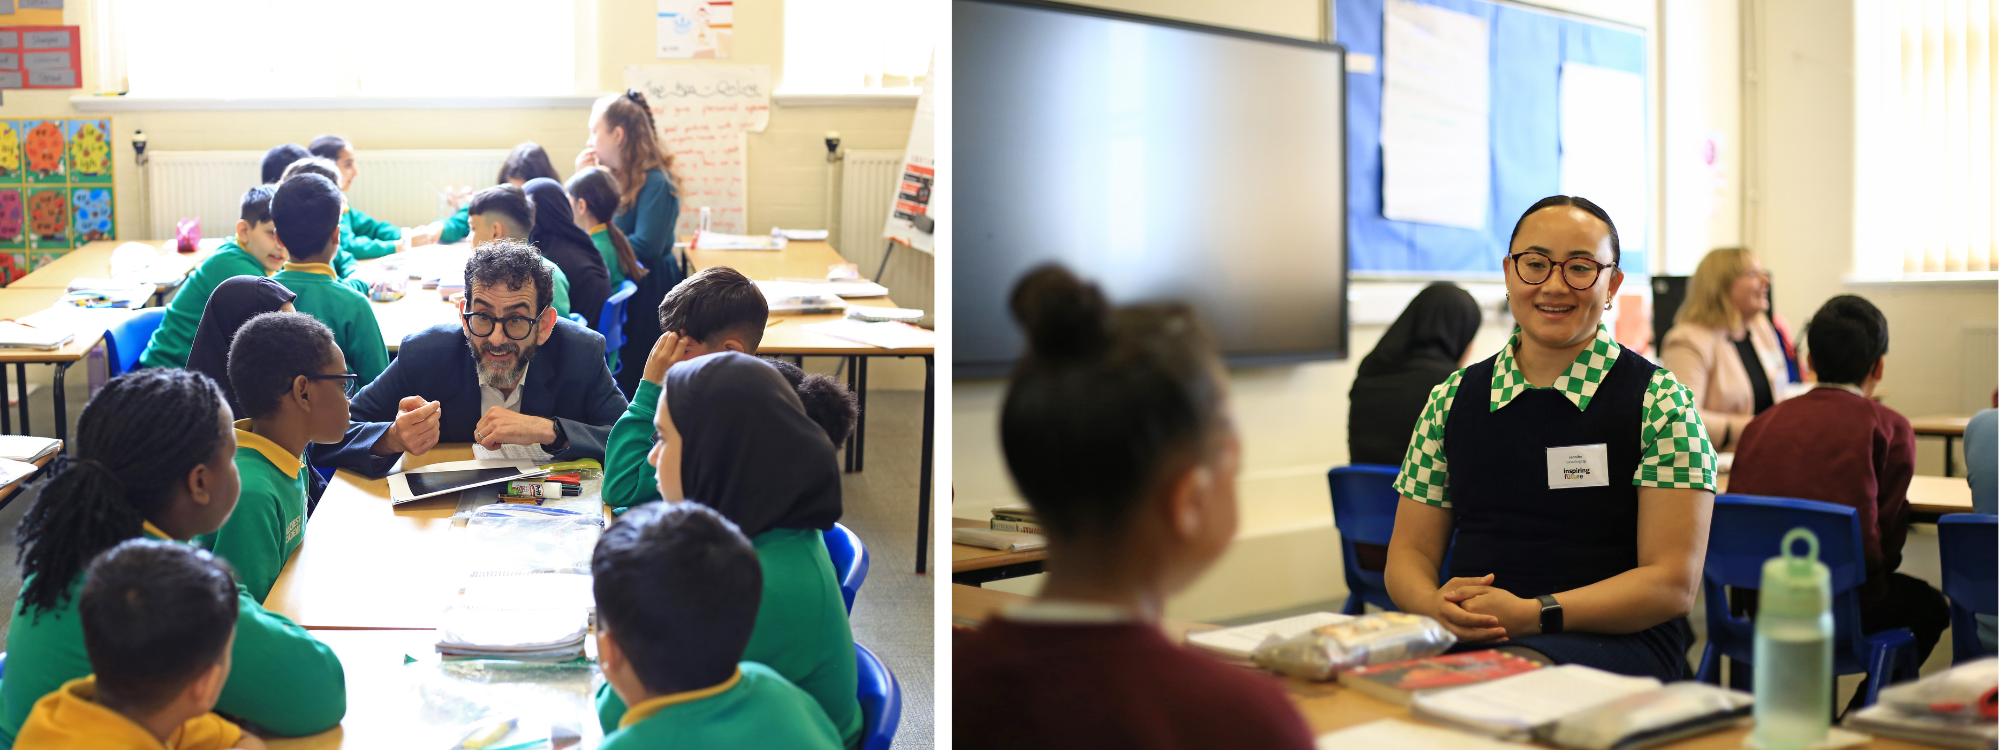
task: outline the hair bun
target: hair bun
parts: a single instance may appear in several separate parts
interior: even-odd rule
[[[1011,297],[1011,308],[1016,319],[1024,329],[1032,353],[1051,358],[1068,359],[1093,357],[1103,352],[1109,344],[1109,308],[1100,290],[1094,285],[1081,280],[1061,266],[1050,264],[1031,271],[1018,282]]]

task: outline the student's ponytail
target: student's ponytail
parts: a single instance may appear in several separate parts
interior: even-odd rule
[[[1178,303],[1160,303],[1112,308],[1098,288],[1051,264],[1030,272],[1015,286],[1010,306],[1028,341],[1012,373],[1001,416],[1002,447],[1012,476],[1053,537],[1116,535],[1145,494],[1209,454],[1223,419],[1224,376],[1212,341],[1193,311]]]
[[[602,119],[607,128],[624,128],[624,141],[615,175],[622,186],[619,210],[628,209],[635,204],[638,193],[644,188],[649,170],[659,169],[669,177],[667,188],[672,194],[678,194],[678,180],[674,179],[674,161],[663,145],[649,105],[643,94],[632,88],[621,94],[609,94],[599,99],[594,106],[594,116]]]
[[[191,370],[155,368],[137,371],[111,380],[85,407],[78,421],[72,456],[56,458],[41,485],[38,499],[22,518],[16,533],[20,570],[27,583],[20,594],[26,610],[38,614],[62,607],[72,585],[92,558],[122,541],[141,535],[144,522],[161,514],[193,468],[212,459],[222,439],[223,395],[207,376]]]
[[[618,266],[625,277],[637,283],[650,272],[638,260],[625,234],[611,221],[622,201],[620,184],[608,169],[600,166],[579,170],[564,187],[573,198],[583,200],[592,221],[604,225],[616,253]]]

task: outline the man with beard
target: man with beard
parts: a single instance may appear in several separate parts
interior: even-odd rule
[[[377,476],[386,473],[401,453],[420,455],[439,443],[474,442],[496,451],[507,445],[529,446],[556,460],[603,459],[609,428],[628,406],[606,366],[604,340],[598,333],[557,315],[551,303],[551,273],[534,247],[521,240],[501,239],[478,246],[465,268],[467,290],[459,325],[439,325],[406,338],[394,363],[353,400],[352,418],[355,423],[389,423],[369,449],[373,458],[360,467],[351,462],[335,462]]]

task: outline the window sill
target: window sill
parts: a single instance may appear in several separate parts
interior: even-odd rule
[[[920,94],[918,89],[894,89],[886,90],[843,92],[789,92],[781,91],[773,93],[773,103],[782,107],[915,107]]]
[[[1903,288],[1925,287],[1930,288],[1993,288],[2000,279],[2000,272],[1958,272],[1954,273],[1915,273],[1889,277],[1877,277],[1850,275],[1843,277],[1843,284],[1848,287]]]
[[[415,97],[300,97],[202,98],[77,95],[68,100],[78,111],[89,112],[276,110],[388,110],[411,109],[524,109],[528,108],[589,109],[598,96],[592,95]]]

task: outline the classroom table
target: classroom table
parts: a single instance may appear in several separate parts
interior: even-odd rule
[[[1019,552],[1013,552],[953,543],[952,548],[952,583],[976,587],[988,582],[1042,573],[1047,554],[1046,548]],[[987,528],[989,524],[971,519],[953,518],[953,528]]]
[[[1913,522],[1934,523],[1940,515],[1955,513],[1971,513],[1973,509],[1969,484],[1965,478],[1940,477],[1917,475],[1912,478],[1911,484],[1906,494]],[[1718,476],[1717,495],[1728,492],[1729,474],[1723,473]]]
[[[1386,718],[1421,723],[1407,709],[1331,683],[1319,683],[1288,677],[1281,679],[1288,694],[1314,734],[1319,735]],[[973,627],[1001,609],[1028,600],[1021,595],[955,584],[951,588],[953,627]],[[1740,750],[1750,728],[1742,726],[1656,746],[1664,750]],[[1210,629],[1216,626],[1168,620],[1160,626],[1174,642],[1183,642],[1187,633]],[[1855,747],[1871,750],[1916,750],[1927,746],[1879,738]]]
[[[65,374],[68,368],[88,355],[104,338],[106,331],[102,324],[112,315],[79,317],[72,341],[55,350],[0,349],[0,393],[4,393],[7,385],[4,364],[14,364],[21,432],[15,433],[7,410],[0,406],[0,433],[21,434],[30,434],[26,371],[26,364],[49,364],[54,366],[53,393],[56,439],[67,441],[67,403],[65,389]],[[15,320],[50,308],[67,293],[64,288],[17,288],[10,286],[0,289],[0,320]]]
[[[340,726],[311,736],[288,738],[264,738],[270,750],[335,750],[343,748],[390,748],[411,746],[412,727],[419,725],[417,713],[427,708],[415,693],[421,674],[411,660],[427,662],[435,658],[436,630],[320,630],[312,634],[333,649],[341,661],[346,682],[347,712]],[[594,721],[583,721],[581,728],[586,736],[582,748],[596,747],[603,734]]]
[[[63,447],[59,444],[56,450],[32,462],[36,470],[20,478],[0,486],[0,508],[6,507],[26,484],[35,479],[39,474],[41,469],[46,467],[54,458],[63,451]]]
[[[1936,436],[1944,438],[1944,476],[1949,477],[1953,474],[1954,464],[1952,449],[1954,441],[1963,437],[1971,416],[1949,415],[1930,415],[1909,419],[1915,434],[1919,436]]]
[[[175,240],[104,240],[91,242],[61,255],[10,284],[6,288],[45,288],[66,289],[77,278],[112,279],[110,260],[116,248],[128,244],[139,244],[151,248],[159,256],[173,259],[170,264],[162,264],[163,268],[178,271],[170,282],[156,284],[155,304],[161,303],[159,296],[179,286],[198,264],[214,252],[223,240],[204,240],[196,253],[184,254],[177,252]]]
[[[847,387],[856,394],[859,410],[853,434],[846,446],[845,469],[857,472],[862,470],[865,445],[868,360],[873,357],[921,357],[926,367],[919,477],[919,508],[916,573],[926,572],[932,493],[934,410],[935,348],[888,349],[808,331],[803,326],[840,320],[842,313],[812,315],[775,315],[758,348],[758,354],[768,356],[834,356],[847,358]],[[780,251],[690,249],[687,254],[690,266],[697,271],[717,266],[728,266],[754,280],[799,279],[825,279],[830,266],[847,262],[826,242],[793,241]],[[889,297],[847,299],[849,305],[869,307],[896,307]]]

